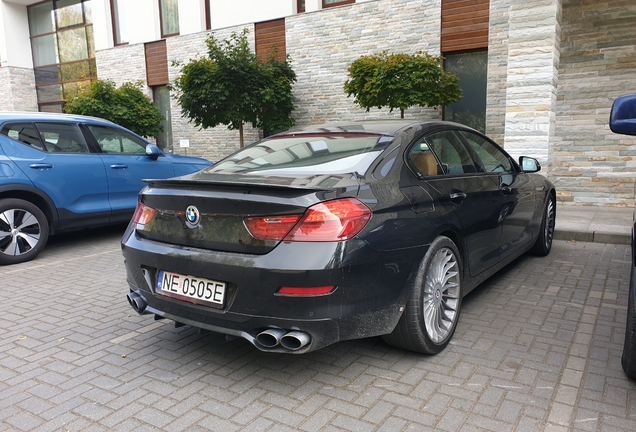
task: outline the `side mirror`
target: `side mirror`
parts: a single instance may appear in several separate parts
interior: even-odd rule
[[[146,147],[146,155],[152,159],[153,160],[157,160],[159,156],[163,155],[163,152],[156,145],[152,144],[148,144]]]
[[[618,97],[613,103],[610,118],[610,128],[614,133],[630,135],[636,135],[636,94],[631,94]]]
[[[537,172],[541,170],[541,166],[537,159],[531,157],[523,156],[519,156],[519,164],[523,172],[528,173],[532,173]]]

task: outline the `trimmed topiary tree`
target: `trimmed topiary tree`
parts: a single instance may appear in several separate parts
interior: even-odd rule
[[[347,96],[354,95],[354,102],[368,112],[373,107],[381,108],[389,107],[391,111],[399,109],[403,119],[405,110],[412,106],[422,106],[433,107],[444,106],[459,100],[462,95],[457,76],[444,71],[442,67],[442,57],[419,52],[413,55],[407,54],[390,54],[386,51],[379,54],[363,56],[354,61],[348,69],[349,78],[343,86]]]
[[[181,67],[180,76],[175,80],[173,88],[177,90],[176,98],[181,107],[182,115],[192,121],[197,127],[210,128],[222,124],[233,130],[239,130],[241,148],[244,144],[243,127],[244,123],[250,123],[255,127],[270,131],[287,129],[295,124],[290,115],[294,107],[293,102],[292,87],[296,77],[288,58],[284,61],[277,60],[273,52],[266,61],[262,61],[251,51],[247,37],[247,29],[239,34],[233,33],[228,40],[218,41],[211,35],[206,41],[209,56],[193,60]]]

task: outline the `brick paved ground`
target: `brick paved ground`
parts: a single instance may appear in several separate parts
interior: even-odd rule
[[[394,349],[377,338],[340,343],[321,351],[299,356],[261,353],[243,340],[226,341],[222,335],[202,334],[189,327],[174,328],[170,322],[135,315],[124,299],[128,289],[118,243],[121,227],[55,239],[35,262],[0,268],[0,430],[68,431],[295,430],[305,431],[372,430],[400,431],[405,430],[636,431],[636,384],[627,380],[620,367],[630,266],[628,246],[557,241],[548,258],[523,257],[465,298],[461,320],[452,344],[440,355],[428,357]]]

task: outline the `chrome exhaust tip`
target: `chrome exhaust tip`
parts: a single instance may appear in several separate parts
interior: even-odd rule
[[[127,295],[127,299],[130,305],[137,313],[141,315],[147,307],[147,303],[140,294],[136,291],[131,292]]]
[[[307,333],[300,331],[291,331],[280,338],[280,344],[285,348],[291,351],[297,350],[307,345],[311,340],[311,336]]]
[[[286,334],[286,330],[271,328],[259,333],[256,337],[256,342],[262,346],[266,348],[273,348],[277,346],[280,342],[281,338]]]

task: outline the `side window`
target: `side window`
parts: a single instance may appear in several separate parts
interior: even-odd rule
[[[513,170],[512,164],[508,156],[504,153],[494,144],[482,137],[474,133],[466,131],[459,131],[467,141],[472,149],[480,159],[485,172],[495,173],[498,172],[509,172]]]
[[[99,146],[104,153],[117,154],[144,155],[147,143],[139,138],[123,130],[114,127],[104,126],[88,125],[89,129],[95,138]]]
[[[459,138],[453,131],[443,131],[426,136],[426,141],[435,154],[442,165],[443,174],[453,174],[474,173],[478,171],[471,157]]]
[[[76,124],[64,123],[36,123],[37,128],[48,152],[55,153],[89,153],[87,145],[81,132]]]
[[[44,151],[43,145],[33,124],[31,123],[12,123],[4,126],[0,132],[1,134],[21,143],[27,145],[31,146],[39,150]]]
[[[442,173],[434,154],[431,151],[428,145],[424,140],[415,144],[408,153],[408,158],[414,169],[424,176],[434,176]]]

